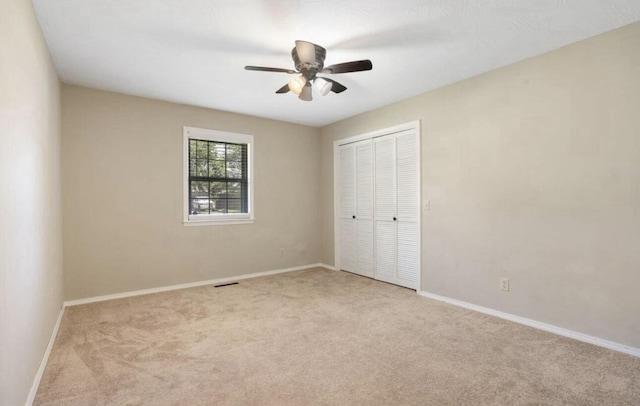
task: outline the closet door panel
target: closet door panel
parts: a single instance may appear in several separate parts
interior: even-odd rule
[[[355,143],[356,169],[356,203],[357,235],[357,264],[355,272],[364,276],[373,277],[374,271],[373,263],[374,261],[374,241],[373,218],[373,148],[371,139]]]
[[[355,149],[353,145],[346,145],[339,148],[340,160],[340,218],[352,218],[356,213],[356,183],[355,160]]]
[[[341,219],[340,224],[340,269],[355,272],[357,264],[357,257],[356,228],[357,224],[354,219]]]
[[[392,221],[376,221],[375,238],[375,278],[391,282],[396,278],[396,224]]]
[[[355,159],[355,149],[353,145],[346,145],[339,148],[340,184],[339,192],[340,212],[340,250],[339,254],[340,268],[349,271],[355,271],[357,264],[357,224],[354,217],[356,213],[356,182]]]
[[[357,219],[357,263],[355,272],[364,276],[370,277],[374,277],[374,239],[373,220],[369,219]]]
[[[419,166],[418,143],[415,131],[407,131],[397,135],[396,146],[397,222],[397,251],[398,255],[397,266],[398,283],[403,286],[417,289],[420,269],[419,252],[419,214],[420,206],[419,193],[420,189],[418,171]]]
[[[373,148],[370,139],[356,144],[356,184],[357,192],[356,197],[357,219],[373,219]]]
[[[419,227],[417,222],[398,222],[397,227],[397,274],[399,284],[414,289],[418,289],[419,271],[420,267],[419,252],[419,246],[417,236],[419,232]]]
[[[373,215],[373,149],[371,139],[340,146],[340,223],[340,268],[352,272],[367,276],[373,276],[374,248]]]
[[[381,220],[392,220],[395,215],[396,187],[395,164],[395,140],[393,136],[385,136],[374,139],[374,146],[375,168],[374,176],[375,180],[375,215],[376,221]]]
[[[412,131],[397,136],[396,141],[396,168],[397,198],[397,216],[400,220],[407,221],[417,221],[419,216],[419,192],[418,173],[417,150],[418,146],[416,134]]]

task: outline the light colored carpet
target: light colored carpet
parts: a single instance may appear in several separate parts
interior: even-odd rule
[[[639,359],[421,297],[413,291],[342,272],[314,269],[242,281],[237,285],[219,288],[208,286],[67,308],[34,404],[38,405],[462,405],[640,405],[640,359]]]

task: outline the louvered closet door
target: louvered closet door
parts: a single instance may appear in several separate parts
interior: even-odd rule
[[[355,215],[356,215],[356,170],[355,165],[356,153],[355,146],[352,144],[339,147],[339,157],[340,183],[339,187],[340,197],[340,221],[339,264],[341,269],[346,271],[355,272],[357,264],[357,231]]]
[[[373,277],[373,254],[374,250],[373,213],[373,167],[372,146],[371,139],[341,146],[339,150],[340,156],[340,269],[356,273],[364,276]]]
[[[418,143],[416,131],[410,130],[374,139],[375,181],[375,278],[414,289],[418,289],[419,271],[419,216]]]
[[[397,272],[398,284],[415,289],[418,287],[420,267],[419,242],[419,211],[420,207],[419,192],[418,162],[419,156],[417,134],[413,130],[396,134],[396,190],[397,198],[396,202],[397,224]]]
[[[396,222],[393,220],[395,216],[396,187],[395,166],[395,135],[374,138],[374,151],[375,207],[375,271],[374,278],[393,283],[397,283],[396,261]]]
[[[374,271],[373,257],[374,249],[373,206],[373,163],[372,144],[371,140],[367,140],[355,143],[356,155],[356,224],[357,242],[356,267],[355,272],[364,276],[373,277]]]

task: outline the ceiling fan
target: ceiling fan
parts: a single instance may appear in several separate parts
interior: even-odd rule
[[[291,74],[300,74],[300,76],[293,78],[275,93],[282,94],[291,91],[299,96],[301,100],[308,101],[312,101],[312,84],[321,95],[326,96],[331,90],[335,93],[340,93],[348,89],[345,86],[329,78],[323,77],[318,77],[317,74],[334,74],[354,72],[372,70],[372,62],[369,60],[363,60],[341,63],[324,67],[324,62],[326,55],[326,49],[310,42],[297,40],[291,52],[294,63],[295,70],[291,69],[278,68],[255,66],[245,66],[245,70],[272,72],[279,72]]]

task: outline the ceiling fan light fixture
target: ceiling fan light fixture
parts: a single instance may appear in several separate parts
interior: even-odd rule
[[[310,83],[308,83],[308,84],[304,86],[299,96],[300,99],[304,101],[311,101],[312,99],[312,87]]]
[[[316,78],[314,82],[315,87],[322,96],[325,96],[331,91],[332,87],[332,83],[322,78]]]
[[[300,76],[295,78],[294,78],[289,81],[288,85],[291,91],[296,94],[300,94],[304,88],[307,82],[305,77],[304,76]]]

